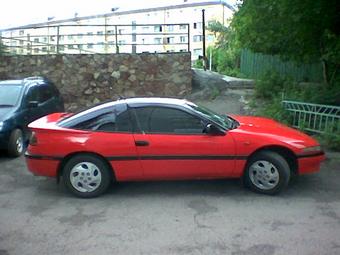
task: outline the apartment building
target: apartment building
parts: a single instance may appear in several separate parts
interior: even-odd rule
[[[69,54],[84,53],[111,53],[176,52],[191,51],[193,60],[203,53],[203,37],[202,10],[204,10],[206,25],[213,20],[226,24],[233,14],[234,8],[223,1],[188,1],[184,0],[182,4],[134,10],[125,10],[113,9],[108,13],[83,17],[76,17],[60,20],[51,20],[41,23],[12,28],[1,31],[1,39],[12,54],[48,54],[65,53]],[[215,36],[206,30],[206,46],[215,43]]]

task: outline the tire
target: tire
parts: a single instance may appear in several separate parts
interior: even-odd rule
[[[24,138],[23,133],[20,129],[16,129],[12,131],[9,139],[8,148],[8,152],[9,156],[14,157],[18,157],[22,155],[24,151]]]
[[[84,198],[91,198],[96,197],[104,193],[108,188],[111,183],[112,179],[111,170],[103,160],[93,155],[81,154],[73,157],[66,163],[63,169],[63,180],[65,185],[70,192],[79,197]]]
[[[287,162],[282,156],[277,153],[269,151],[262,151],[257,153],[251,158],[247,164],[246,169],[244,175],[244,182],[247,187],[254,191],[258,193],[273,195],[278,193],[282,191],[288,185],[290,178],[290,170],[289,166]]]

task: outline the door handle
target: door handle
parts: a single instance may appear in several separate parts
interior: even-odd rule
[[[147,141],[137,140],[136,142],[135,140],[135,145],[138,146],[148,146],[149,144],[149,142]]]

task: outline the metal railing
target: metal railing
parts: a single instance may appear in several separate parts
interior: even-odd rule
[[[283,100],[282,103],[285,109],[289,111],[292,115],[292,126],[298,128],[308,131],[316,133],[340,133],[340,107],[328,105],[315,104],[293,101]]]
[[[6,30],[1,32],[0,37],[0,42],[5,46],[8,54],[18,54],[22,55],[80,53],[88,54],[95,53],[131,53],[154,52],[177,52],[190,51],[190,25],[187,23],[180,23],[176,24],[143,24],[121,25],[102,24],[94,25],[87,24],[81,25],[55,25],[23,28]]]

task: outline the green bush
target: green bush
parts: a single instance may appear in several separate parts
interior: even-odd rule
[[[195,68],[203,69],[203,61],[199,59],[195,61],[193,65],[194,69]]]
[[[265,116],[266,117],[271,118],[280,122],[288,125],[292,120],[291,116],[288,111],[284,109],[281,102],[281,98],[277,97],[272,100],[268,101],[263,101],[261,106],[257,109],[256,114],[261,116]]]
[[[274,72],[267,72],[260,79],[256,81],[254,97],[252,100],[251,106],[255,109],[256,114],[268,117],[287,124],[292,124],[292,118],[288,111],[285,110],[282,105],[282,93],[284,94],[284,98],[290,100],[321,104],[327,104],[340,105],[340,83],[334,84],[330,87],[323,84],[307,84],[301,85],[289,78],[281,76]],[[332,127],[323,134],[318,137],[321,143],[329,149],[338,150],[340,151],[340,127]],[[303,122],[299,128],[303,130],[305,127]]]

